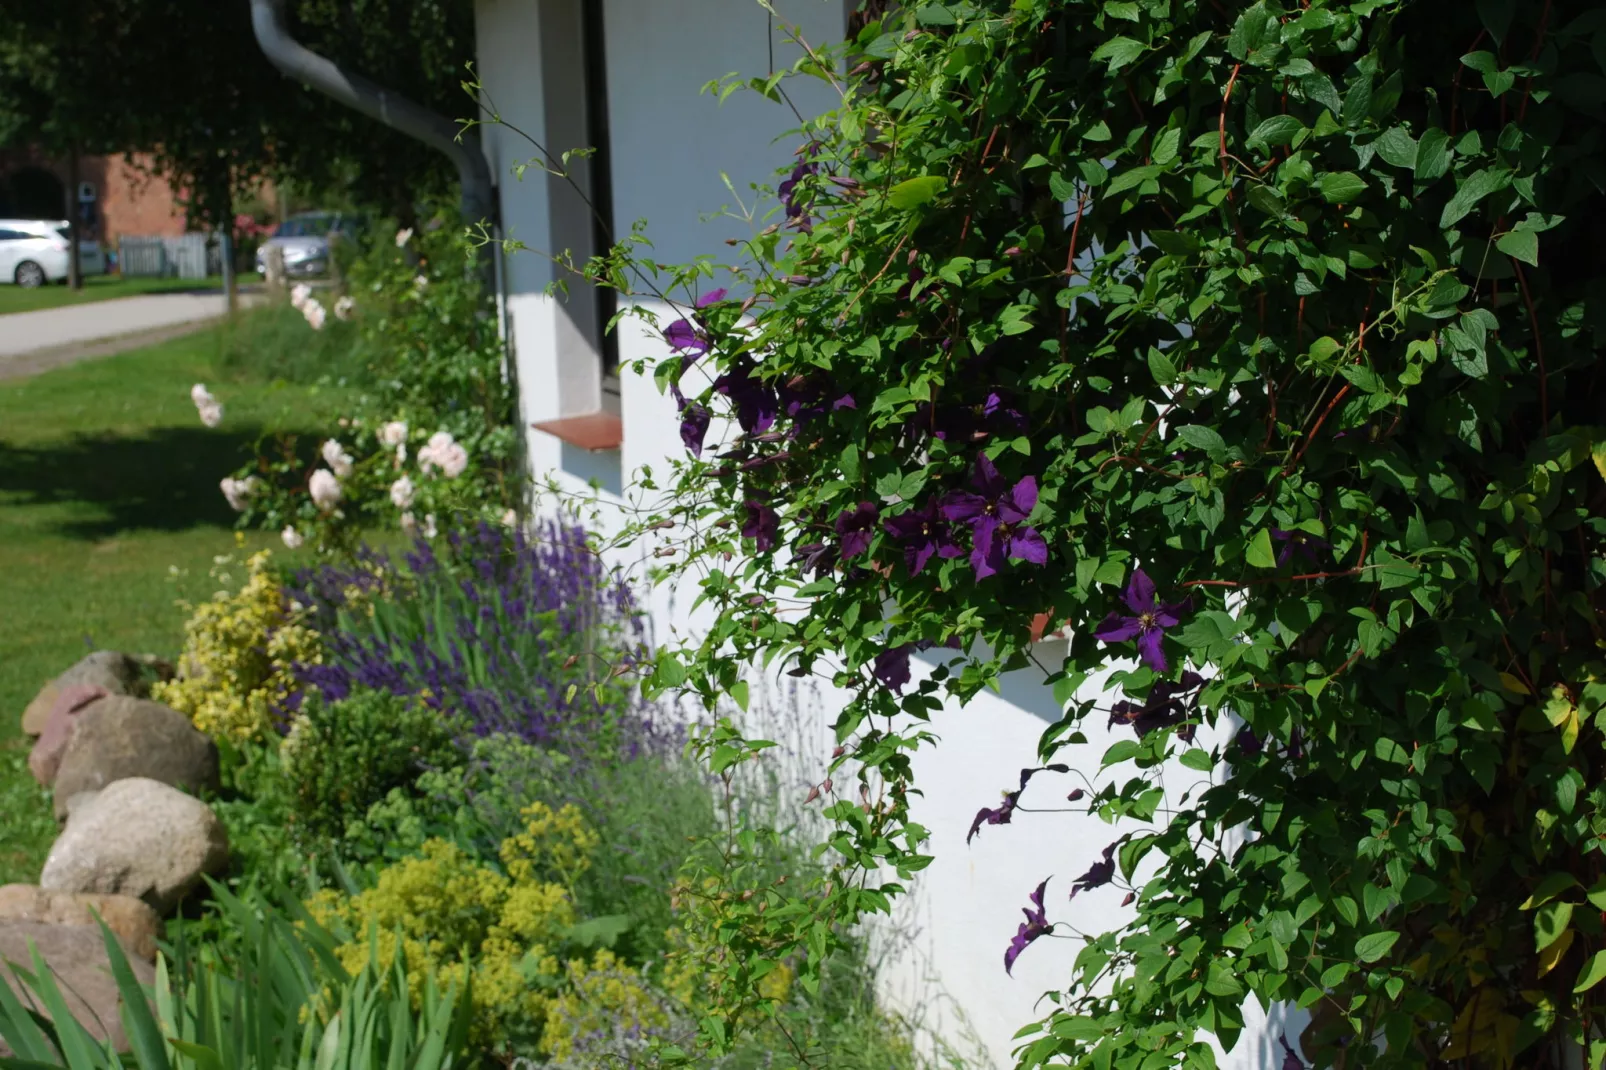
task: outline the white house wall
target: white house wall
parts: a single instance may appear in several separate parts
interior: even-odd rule
[[[1020,814],[1012,825],[985,828],[971,846],[964,839],[977,809],[994,804],[1034,760],[1038,736],[1059,714],[1039,671],[1013,673],[1001,695],[985,695],[934,720],[943,743],[914,759],[923,798],[915,802],[915,819],[932,830],[933,865],[916,880],[903,920],[916,926],[915,937],[882,974],[888,1000],[957,1040],[973,1033],[998,1067],[1012,1066],[1013,1033],[1037,1017],[1040,994],[1063,985],[1079,943],[1046,939],[1027,949],[1008,978],[1001,961],[1033,888],[1048,876],[1050,916],[1092,933],[1121,924],[1120,889],[1109,887],[1068,900],[1069,886],[1122,831],[1081,814]],[[771,143],[796,122],[788,111],[742,91],[721,105],[699,90],[709,80],[731,72],[766,72],[772,43],[768,17],[754,0],[605,0],[615,219],[621,231],[646,218],[655,259],[671,263],[732,253],[723,240],[761,227],[711,215],[737,206],[720,173],[750,205],[749,183],[767,183],[796,146],[796,138]],[[666,474],[668,458],[682,456],[675,407],[648,378],[620,371],[624,447],[616,454],[585,456],[536,431],[530,437],[533,472],[578,491],[591,478],[623,480],[625,493],[601,496],[609,508],[631,497],[629,475],[644,465]],[[589,356],[563,338],[563,312],[541,292],[551,270],[535,253],[523,253],[508,263],[510,316],[527,421],[562,415],[563,383],[590,373]],[[553,113],[539,66],[542,0],[479,0],[480,77],[505,116],[540,130]],[[530,152],[493,130],[488,142],[499,177],[504,225],[536,250],[553,232],[550,194],[540,180],[512,181],[505,170]],[[838,39],[845,25],[844,0],[779,0],[779,13],[817,41]],[[1285,1029],[1294,1041],[1303,1021],[1249,1030],[1224,1067],[1277,1068],[1284,1053],[1275,1038]],[[648,596],[658,636],[700,627],[686,609],[690,597],[660,588]],[[625,322],[619,332],[620,368],[641,357],[653,362],[667,354],[661,338],[638,322]],[[1044,775],[1024,801],[1052,808],[1081,779]],[[1114,735],[1095,722],[1077,756],[1090,774]],[[839,702],[826,684],[823,700],[802,733],[818,735]],[[1168,791],[1185,791],[1199,776],[1179,767],[1166,772]],[[807,114],[831,105],[822,86],[798,101]],[[774,39],[777,65],[795,58],[778,36]],[[1050,642],[1040,652],[1052,668],[1058,647]],[[764,690],[785,694],[785,681]]]

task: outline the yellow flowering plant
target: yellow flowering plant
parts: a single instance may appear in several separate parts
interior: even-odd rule
[[[302,622],[270,566],[271,552],[264,549],[246,559],[246,580],[236,592],[220,590],[212,600],[193,607],[185,629],[185,644],[175,679],[153,685],[152,697],[191,717],[197,728],[216,738],[238,745],[264,741],[273,729],[273,710],[294,688],[293,666],[321,660],[319,634]],[[218,557],[212,575],[226,584],[231,557]]]

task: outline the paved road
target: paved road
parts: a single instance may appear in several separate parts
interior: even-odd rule
[[[225,315],[225,299],[221,293],[173,293],[122,298],[50,309],[0,315],[0,379],[32,374],[60,365],[163,341],[209,324]],[[242,305],[260,299],[259,295],[241,294]]]

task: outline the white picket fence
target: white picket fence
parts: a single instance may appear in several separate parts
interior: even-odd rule
[[[125,277],[174,277],[188,279],[201,279],[222,273],[220,249],[210,234],[190,233],[179,237],[149,237],[127,236],[120,238],[118,244],[118,262],[120,273]]]

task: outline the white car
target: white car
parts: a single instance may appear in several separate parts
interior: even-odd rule
[[[68,275],[68,224],[66,220],[56,221],[0,219],[0,283],[12,283],[28,288],[65,280]],[[92,240],[80,240],[80,270],[85,275],[106,273],[105,256],[98,243]]]

